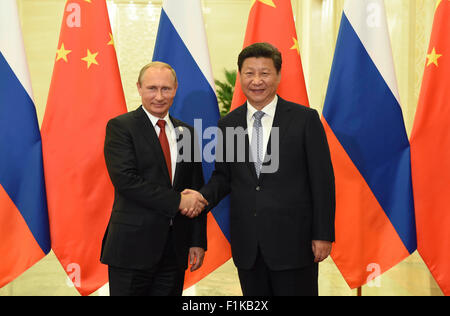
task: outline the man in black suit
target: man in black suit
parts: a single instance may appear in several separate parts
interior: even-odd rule
[[[206,217],[204,213],[196,217],[206,205],[206,201],[199,195],[182,196],[180,192],[187,188],[199,189],[204,184],[201,162],[194,162],[194,148],[198,149],[192,127],[172,117],[168,114],[177,90],[177,81],[175,72],[167,63],[154,62],[145,66],[141,71],[137,85],[143,104],[136,110],[110,120],[107,125],[104,151],[107,168],[115,190],[114,203],[110,220],[103,240],[101,262],[108,265],[110,289],[110,295],[181,295],[183,290],[184,272],[188,265],[188,257],[192,272],[202,265],[206,246]],[[188,144],[181,149],[191,151],[180,153],[179,140],[187,135],[184,140],[189,140]],[[187,159],[180,162],[180,155]]]
[[[253,296],[290,295],[318,295],[318,263],[329,255],[334,237],[334,220],[335,202],[334,177],[328,145],[322,124],[315,110],[286,101],[276,95],[281,76],[281,53],[268,43],[257,43],[246,48],[240,53],[238,61],[241,87],[248,101],[219,121],[219,128],[222,133],[223,143],[218,145],[216,166],[210,181],[199,191],[209,203],[208,211],[230,192],[230,224],[231,246],[234,263],[237,267],[243,294]],[[246,130],[245,141],[239,142],[238,130]],[[187,190],[182,194],[193,194],[193,190]],[[238,144],[245,144],[241,149]]]

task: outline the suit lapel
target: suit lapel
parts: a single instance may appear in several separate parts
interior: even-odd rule
[[[281,147],[282,139],[287,133],[291,116],[289,113],[291,109],[289,105],[283,99],[278,96],[278,100],[274,118],[270,135],[268,143],[266,150],[265,159],[270,152],[271,156],[275,155],[279,155],[281,151],[280,147],[278,153],[272,153],[272,141],[278,141],[279,147],[280,145]],[[274,134],[274,128],[278,128],[278,134],[279,140],[272,139]],[[261,172],[258,182],[260,183],[263,181],[265,174],[264,172]],[[265,163],[263,163],[263,171]]]
[[[277,107],[276,109],[272,127],[277,127],[279,130],[279,143],[281,143],[282,138],[285,136],[289,126],[289,122],[291,118],[291,115],[289,115],[290,110],[291,112],[291,107],[287,104],[288,103],[279,97],[278,98]],[[272,130],[271,132],[268,145],[268,150],[270,147],[271,142],[272,140]]]
[[[159,166],[160,166],[166,176],[167,180],[171,183],[169,180],[169,175],[168,170],[166,165],[163,151],[157,135],[154,127],[153,127],[151,122],[147,115],[144,111],[141,106],[135,111],[138,122],[139,128],[144,139],[149,143],[150,147],[154,149],[155,157]]]
[[[252,162],[250,158],[251,156],[250,143],[248,133],[246,133],[245,138],[245,154],[246,152],[245,160],[245,164],[248,168],[252,176],[255,180],[256,182],[257,178],[256,171],[255,167],[254,162]],[[244,103],[244,104],[235,110],[236,111],[240,111],[239,115],[237,115],[237,121],[235,125],[235,127],[243,127],[245,131],[247,131],[249,127],[248,128],[247,121],[247,103]],[[237,148],[237,146],[238,142],[234,142],[234,147],[235,145],[234,152],[238,153],[239,148]]]
[[[178,129],[183,128],[182,122],[176,119],[169,115],[169,117],[174,127],[177,143],[177,160],[174,177],[173,186],[174,187],[175,187],[180,176],[181,170],[183,168],[183,164],[179,158],[178,156],[180,153],[180,147],[181,145],[179,141],[179,136],[180,134]]]

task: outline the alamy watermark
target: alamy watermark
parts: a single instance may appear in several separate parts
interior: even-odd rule
[[[201,134],[192,135],[191,130],[184,127],[175,127],[178,151],[177,162],[205,162],[210,163],[217,162],[236,163],[249,162],[256,162],[252,149],[255,145],[250,142],[248,130],[241,127],[226,127],[223,129],[216,127],[208,127],[203,129],[202,119],[194,119],[194,131]],[[263,148],[264,155],[261,173],[274,173],[278,171],[280,160],[280,142],[280,135],[278,127],[271,127],[270,136],[267,142],[267,148]],[[193,137],[198,138],[193,142]]]

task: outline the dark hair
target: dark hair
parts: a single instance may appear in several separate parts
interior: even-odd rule
[[[251,45],[244,48],[239,55],[238,60],[238,68],[240,73],[244,60],[248,58],[254,57],[258,58],[259,57],[270,58],[273,62],[278,74],[280,72],[282,64],[282,57],[280,51],[274,46],[266,42],[261,43],[256,43]]]

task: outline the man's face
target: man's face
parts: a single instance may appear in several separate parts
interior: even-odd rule
[[[168,112],[173,103],[174,98],[176,94],[177,86],[175,79],[171,71],[166,68],[151,68],[153,67],[147,69],[141,79],[141,83],[137,83],[138,90],[142,100],[143,107],[151,114],[160,118],[164,118]]]
[[[281,74],[278,73],[271,58],[257,57],[252,57],[245,59],[242,65],[240,75],[240,81],[242,90],[248,101],[254,106],[259,109],[261,109],[272,101],[276,94],[277,89],[281,79]]]

